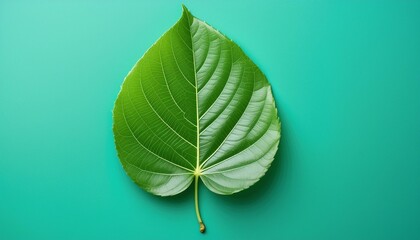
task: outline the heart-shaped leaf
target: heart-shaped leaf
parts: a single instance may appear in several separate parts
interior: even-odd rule
[[[197,191],[199,178],[210,191],[220,194],[232,194],[247,188],[255,183],[264,175],[271,163],[277,150],[280,137],[280,124],[269,84],[262,72],[244,53],[235,43],[204,22],[196,18],[184,7],[183,14],[179,21],[158,40],[135,65],[126,78],[116,101],[113,113],[115,142],[120,160],[127,174],[142,188],[150,193],[163,196],[174,195],[184,191],[195,180],[195,195],[196,211],[202,233],[205,229],[199,213]]]

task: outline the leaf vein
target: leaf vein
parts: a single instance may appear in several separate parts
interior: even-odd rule
[[[135,111],[140,118],[141,119],[145,122],[146,127],[151,131],[154,136],[155,136],[160,140],[167,146],[170,148],[179,156],[192,167],[194,166],[183,156],[174,149],[171,145],[167,143],[158,135],[152,129],[149,125],[143,118],[143,117],[138,111],[131,99],[130,95],[130,91],[128,88],[127,92],[128,98],[131,104],[135,110]]]
[[[152,151],[142,144],[139,140],[134,134],[126,118],[125,114],[123,101],[121,101],[122,114],[125,122],[131,134],[138,144],[148,151],[149,152],[157,157],[162,160],[172,165],[176,166],[180,168],[189,171],[193,171],[184,167],[174,163],[164,158]]]
[[[190,145],[194,147],[197,147],[194,145],[183,137],[170,126],[157,112],[151,104],[147,97],[147,95],[145,94],[141,79],[140,80],[140,85],[141,89],[146,101],[152,110],[161,121],[170,129],[178,136],[183,140]]]
[[[170,38],[171,48],[172,53],[177,67],[179,71],[187,82],[190,83],[188,84],[194,88],[196,87],[190,82],[181,69],[177,60],[176,56],[174,52],[172,38]],[[178,34],[181,39],[183,38]],[[190,50],[192,49],[190,48],[189,48]]]
[[[214,155],[223,145],[233,131],[244,115],[244,114],[249,106],[251,102],[253,96],[255,92],[254,93],[255,83],[255,71],[254,73],[253,88],[252,93],[250,97],[244,110],[239,118],[236,122],[234,126],[226,136],[217,148],[206,160],[205,159],[201,165],[202,166],[204,166],[205,163],[214,156]],[[245,73],[245,68],[244,71]]]

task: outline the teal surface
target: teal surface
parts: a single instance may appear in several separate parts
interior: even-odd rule
[[[193,193],[190,189],[178,196],[167,198],[155,197],[139,189],[126,175],[117,158],[113,142],[111,110],[124,77],[138,59],[181,15],[181,1],[0,1],[0,239],[420,239],[420,1],[184,1],[192,13],[221,31],[238,43],[262,70],[272,84],[282,120],[282,137],[277,158],[265,177],[252,188],[232,196],[218,196],[201,186],[200,197],[201,212],[208,229],[204,236],[199,233],[194,210]]]

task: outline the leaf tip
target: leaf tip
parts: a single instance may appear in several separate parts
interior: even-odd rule
[[[185,5],[183,3],[182,5],[183,13],[188,13],[189,11]]]
[[[192,16],[191,12],[189,11],[187,7],[183,4],[182,3],[183,15]]]

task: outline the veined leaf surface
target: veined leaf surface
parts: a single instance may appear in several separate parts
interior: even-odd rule
[[[197,216],[200,223],[200,231],[204,232],[205,228],[199,212],[197,191],[199,178],[210,191],[220,194],[232,194],[247,188],[259,180],[268,169],[276,153],[280,137],[280,124],[270,86],[266,78],[260,70],[235,43],[204,22],[196,18],[184,7],[182,16],[177,23],[164,34],[144,55],[135,65],[125,79],[115,104],[113,115],[115,143],[120,160],[127,174],[143,189],[153,194],[164,196],[174,195],[184,191],[195,180],[195,195]]]

